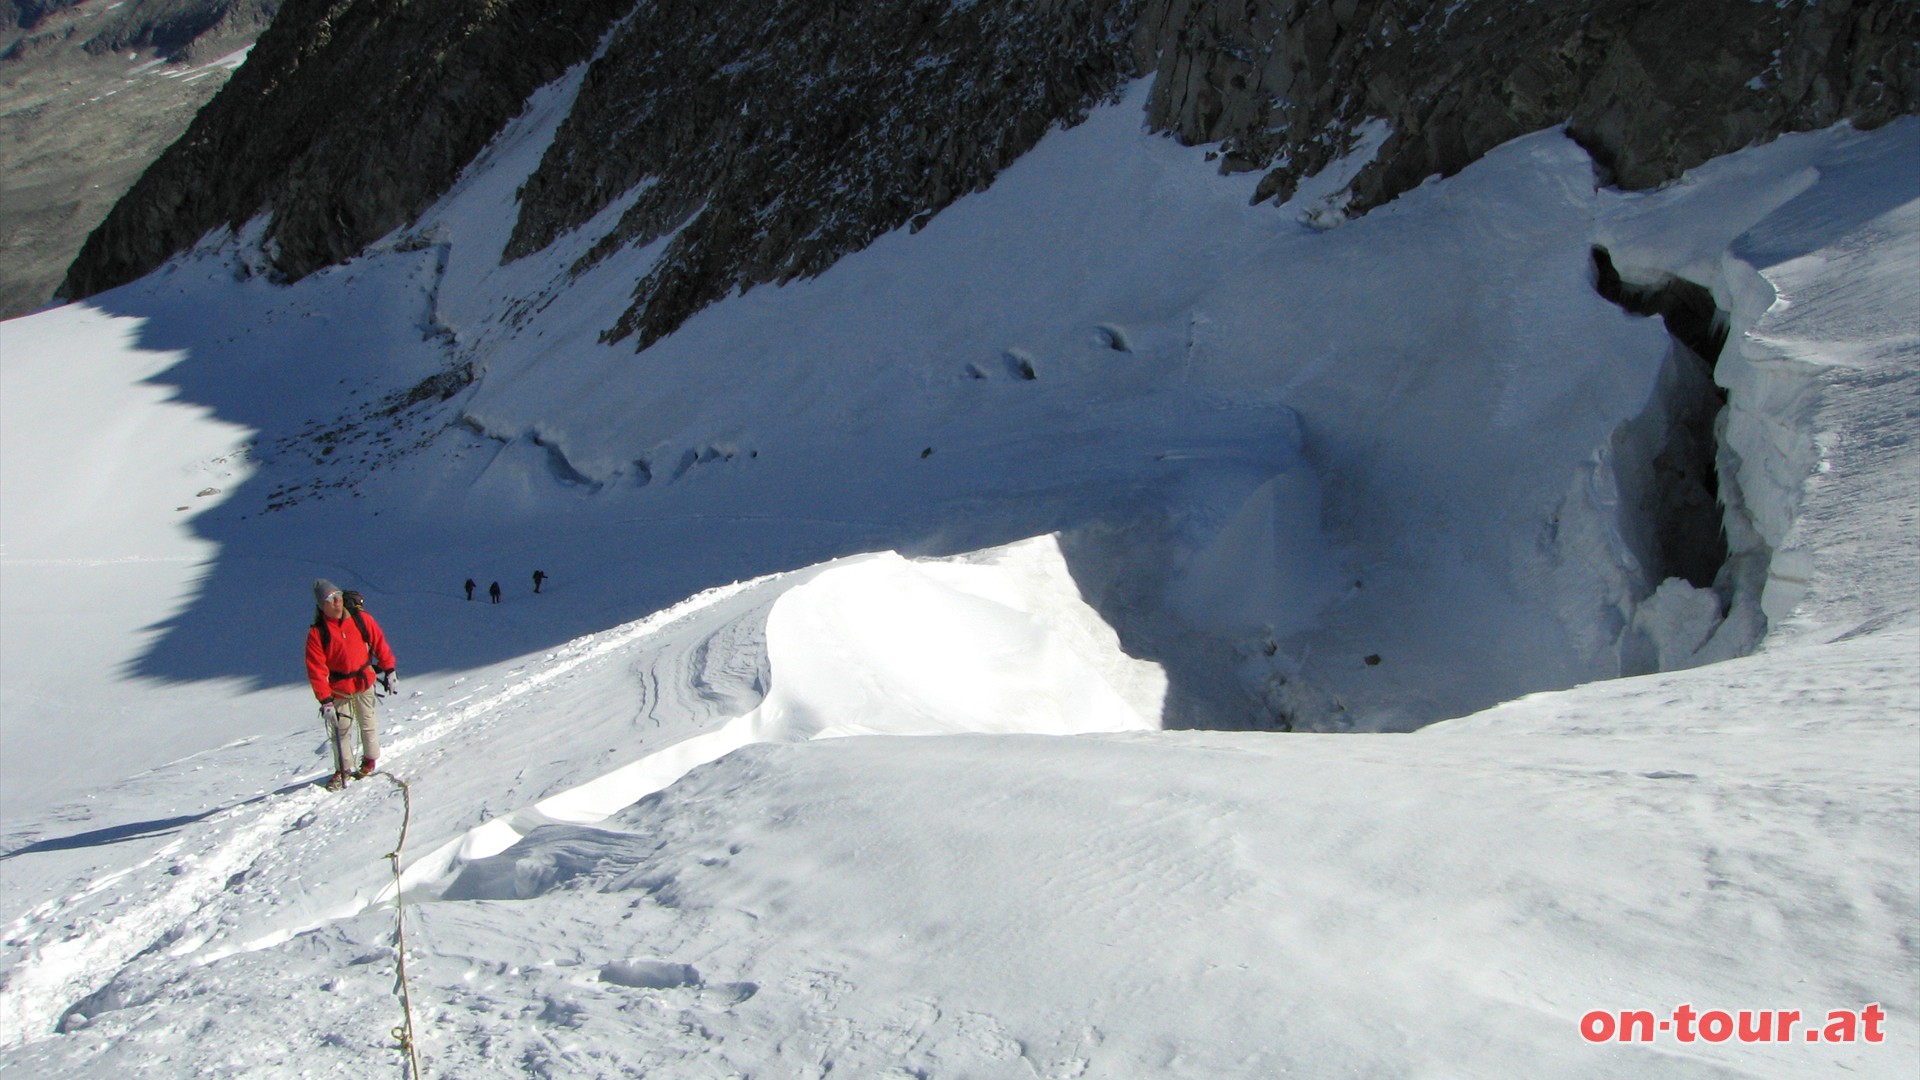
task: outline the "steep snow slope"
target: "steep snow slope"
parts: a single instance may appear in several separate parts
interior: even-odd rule
[[[313,575],[365,587],[400,648],[405,696],[387,705],[388,767],[412,785],[405,873],[411,994],[429,1075],[658,1075],[1231,1076],[1522,1072],[1535,1075],[1906,1075],[1920,1060],[1913,912],[1920,901],[1920,611],[1912,545],[1920,194],[1909,169],[1920,127],[1816,134],[1735,156],[1650,196],[1596,192],[1579,151],[1549,132],[1365,219],[1323,232],[1256,208],[1194,153],[1142,135],[1129,105],[1052,136],[990,191],[808,283],[736,297],[640,358],[591,338],[648,251],[565,282],[565,256],[499,268],[505,202],[549,130],[565,85],[553,87],[414,237],[288,290],[261,281],[245,243],[224,241],[96,304],[1,325],[5,516],[2,1068],[26,1077],[133,1071],[238,1076],[397,1069],[391,852],[402,809],[383,779],[330,798],[309,785],[324,751],[293,657]],[[1411,735],[1366,737],[1137,731],[1266,705],[1327,726],[1401,727],[1611,672],[1621,630],[1712,631],[1658,594],[1615,533],[1613,434],[1657,393],[1667,335],[1597,298],[1587,275],[1596,241],[1640,281],[1675,272],[1709,285],[1734,321],[1729,428],[1749,576],[1728,591],[1781,628],[1753,657],[1531,697]],[[1589,1010],[1844,1009],[1885,1009],[1884,1042],[1587,1044],[1579,1030]],[[759,739],[974,729],[1003,734],[755,743]],[[467,575],[509,587],[503,606],[461,600]],[[536,565],[555,576],[538,599],[522,583]]]
[[[628,251],[573,280],[569,246],[500,267],[515,186],[537,158],[573,87],[550,87],[421,226],[380,253],[287,290],[262,283],[249,238],[222,242],[100,305],[141,323],[140,346],[186,354],[160,378],[223,420],[251,429],[248,476],[192,522],[222,553],[134,670],[164,680],[231,676],[277,684],[286,669],[254,648],[304,605],[279,558],[365,586],[413,645],[410,669],[451,670],[553,645],[716,585],[871,549],[950,554],[1062,529],[1074,574],[1135,653],[1168,666],[1170,726],[1405,729],[1527,692],[1618,674],[1634,614],[1662,577],[1623,536],[1625,507],[1615,433],[1659,411],[1671,343],[1656,320],[1629,316],[1594,294],[1589,249],[1599,234],[1659,215],[1596,190],[1584,154],[1553,132],[1516,142],[1464,176],[1414,192],[1390,209],[1330,232],[1246,201],[1248,180],[1221,180],[1201,154],[1140,131],[1143,90],[1048,140],[994,185],[913,234],[896,233],[817,279],[734,298],[639,357],[596,336],[656,250]],[[1716,598],[1662,608],[1678,663],[1709,637],[1723,608],[1736,616],[1705,656],[1737,655],[1756,638],[1755,579]],[[570,600],[486,617],[450,603],[469,574],[515,588],[541,567]],[[1720,251],[1750,222],[1716,211],[1687,234]],[[249,313],[208,323],[209,308]]]

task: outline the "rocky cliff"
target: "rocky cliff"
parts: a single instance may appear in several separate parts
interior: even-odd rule
[[[423,210],[521,107],[529,93],[587,57],[615,15],[632,6],[629,0],[439,0],[288,0],[241,69],[95,231],[68,273],[62,294],[78,298],[141,276],[217,227],[239,227],[262,212],[273,219],[264,237],[279,272],[292,279],[345,259]]]
[[[868,0],[799,4],[777,0],[740,0],[713,16],[708,6],[684,0],[660,0],[640,6],[590,72],[574,109],[522,194],[522,212],[507,257],[527,255],[644,183],[643,191],[588,257],[678,232],[610,334],[647,344],[678,326],[691,313],[737,288],[819,273],[838,258],[985,185],[1056,123],[1072,123],[1134,71],[1126,44],[1137,14],[1131,0],[999,0],[995,2]]]
[[[624,199],[627,205],[583,262],[590,264],[621,247],[670,237],[666,250],[606,332],[644,347],[732,290],[814,274],[888,230],[917,223],[991,179],[1056,124],[1069,124],[1136,74],[1156,77],[1147,122],[1187,142],[1218,144],[1223,171],[1263,170],[1257,198],[1286,202],[1300,181],[1351,150],[1368,122],[1383,121],[1391,135],[1335,202],[1360,213],[1519,134],[1561,124],[1591,151],[1609,183],[1652,187],[1706,159],[1785,132],[1849,120],[1866,127],[1915,110],[1920,79],[1920,12],[1906,0],[1599,0],[1238,0],[746,0],[715,6],[680,0],[469,0],[429,5],[390,0],[290,0],[246,67],[96,232],[68,275],[65,294],[80,297],[143,274],[212,229],[271,213],[267,241],[277,270],[291,279],[350,256],[422,210],[538,87],[604,44],[552,146],[521,192],[520,218],[503,258],[525,258]]]
[[[1259,0],[1239,5],[1200,0],[1156,0],[1141,29],[1160,57],[1150,120],[1191,143],[1220,143],[1228,170],[1265,169],[1260,195],[1285,201],[1297,184],[1353,145],[1356,129],[1372,118],[1388,120],[1393,134],[1351,185],[1353,210],[1370,209],[1434,175],[1451,175],[1496,145],[1528,132],[1564,123],[1604,170],[1603,180],[1629,188],[1655,187],[1710,158],[1790,131],[1822,128],[1847,119],[1868,128],[1915,109],[1920,99],[1920,7],[1904,0],[1527,0]]]

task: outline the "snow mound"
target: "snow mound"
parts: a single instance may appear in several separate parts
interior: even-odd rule
[[[764,649],[764,659],[734,660],[738,671],[771,671],[771,686],[760,706],[700,734],[474,828],[409,868],[399,889],[445,889],[449,895],[492,895],[503,881],[517,882],[508,895],[528,895],[571,877],[564,867],[522,865],[510,849],[538,828],[595,824],[676,781],[691,770],[750,744],[862,735],[1021,734],[1061,735],[1156,730],[1167,685],[1160,667],[1125,655],[1116,635],[1080,597],[1056,537],[1046,536],[952,558],[911,560],[892,552],[850,558],[795,579],[764,612],[765,633],[734,635],[738,641]]]
[[[750,721],[766,742],[867,734],[1029,733],[1072,734],[1157,728],[1166,682],[1159,666],[1125,656],[1115,634],[1079,596],[1056,539],[1051,535],[952,560],[911,561],[890,553],[850,561],[796,588],[776,603],[768,621],[768,652],[775,678],[767,699]]]

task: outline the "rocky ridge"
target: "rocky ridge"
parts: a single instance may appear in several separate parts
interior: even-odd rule
[[[1142,27],[1143,37],[1159,44],[1158,78],[1150,106],[1150,122],[1190,143],[1219,143],[1226,171],[1265,169],[1258,196],[1286,202],[1301,181],[1353,147],[1356,133],[1368,120],[1386,119],[1393,133],[1350,185],[1352,211],[1370,210],[1433,175],[1452,175],[1495,146],[1521,135],[1560,124],[1596,158],[1605,182],[1633,190],[1657,186],[1711,158],[1788,132],[1821,128],[1846,120],[1869,129],[1920,107],[1920,8],[1900,0],[1605,0],[1335,0],[1257,0],[1241,6],[1198,0],[1156,0]]]
[[[637,8],[590,70],[572,111],[522,193],[520,218],[506,257],[529,255],[637,188],[638,196],[577,270],[622,247],[676,234],[653,272],[636,286],[633,304],[608,333],[647,346],[703,307],[737,289],[818,273],[888,230],[925,219],[965,194],[981,189],[1056,124],[1073,124],[1135,71],[1127,44],[1137,16],[1133,0],[1000,0],[996,2],[865,0],[804,4],[770,0],[740,0],[716,15],[691,0],[657,0]]]
[[[631,6],[631,0],[449,0],[431,4],[392,0],[287,0],[243,67],[98,227],[70,269],[61,294],[76,299],[139,277],[217,228],[239,229],[262,212],[272,216],[262,240],[277,274],[292,280],[356,255],[367,243],[412,220],[445,189],[536,89],[587,57],[613,18]]]
[[[1920,98],[1920,11],[1898,0],[1601,0],[1334,0],[910,0],[750,0],[714,7],[677,0],[572,0],[569,4],[468,0],[423,9],[397,0],[290,0],[246,67],[94,235],[68,275],[65,295],[79,297],[142,275],[213,229],[271,214],[265,240],[276,272],[291,279],[347,258],[421,212],[538,86],[602,48],[543,162],[523,186],[519,219],[503,259],[526,258],[624,199],[626,206],[575,271],[627,246],[668,238],[667,246],[605,333],[643,348],[729,292],[814,274],[893,228],[916,227],[958,197],[981,188],[1055,124],[1071,124],[1133,76],[1155,76],[1147,122],[1188,143],[1217,144],[1223,171],[1264,170],[1256,198],[1282,202],[1382,121],[1387,140],[1322,214],[1361,213],[1520,134],[1561,124],[1593,154],[1605,181],[1633,188],[1659,185],[1705,159],[1787,132],[1849,120],[1866,128],[1915,110]]]

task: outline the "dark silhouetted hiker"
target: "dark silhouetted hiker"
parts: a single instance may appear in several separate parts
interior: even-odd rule
[[[336,769],[327,786],[335,791],[345,784],[349,776],[362,777],[375,772],[378,753],[375,708],[377,682],[391,694],[397,685],[396,660],[377,621],[365,610],[357,592],[344,592],[323,578],[314,582],[316,612],[305,645],[305,665],[333,746]],[[362,753],[358,770],[349,774],[353,731],[357,725]]]
[[[533,590],[535,594],[540,594],[542,584],[547,576],[543,570],[536,570],[533,574]]]
[[[492,603],[497,604],[501,603],[501,589],[499,583],[496,581],[489,586],[489,594]]]
[[[473,579],[469,578],[464,583],[465,592],[467,601],[471,602],[476,587],[476,583]]]

